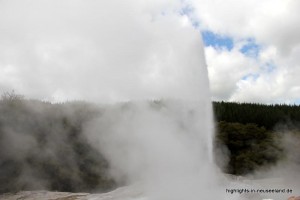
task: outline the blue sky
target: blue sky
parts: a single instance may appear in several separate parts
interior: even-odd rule
[[[205,46],[211,46],[215,48],[225,48],[230,51],[233,47],[234,46],[233,41],[233,39],[227,36],[225,36],[219,35],[210,31],[204,31],[200,34],[202,34],[202,36]]]
[[[211,31],[202,31],[201,33],[204,43],[205,46],[211,46],[217,49],[220,48],[224,48],[230,51],[233,49],[234,45],[234,40],[232,37],[218,34]],[[255,42],[255,39],[251,38],[247,38],[249,39],[246,39],[246,43],[239,49],[240,52],[247,56],[253,57],[255,58],[259,55],[260,47],[261,49],[260,45]]]

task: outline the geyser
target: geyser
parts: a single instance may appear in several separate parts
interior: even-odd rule
[[[212,135],[211,121],[209,109],[210,104],[201,101],[181,100],[169,100],[149,102],[137,102],[129,103],[117,109],[114,107],[105,111],[102,116],[87,126],[89,135],[92,143],[101,150],[111,163],[111,172],[115,179],[121,182],[124,181],[128,184],[137,184],[148,199],[177,200],[187,199],[192,200],[211,196],[212,192],[216,190],[215,186],[214,171],[210,156],[211,150],[210,144]]]
[[[152,200],[197,200],[210,198],[213,192],[214,198],[218,198],[216,191],[215,169],[212,160],[212,142],[213,132],[211,103],[209,91],[208,78],[201,39],[199,34],[190,24],[182,23],[179,17],[174,16],[171,21],[163,19],[157,22],[153,22],[149,31],[156,30],[156,34],[148,39],[158,42],[149,55],[147,64],[137,69],[143,71],[137,79],[129,74],[118,75],[125,84],[122,91],[115,90],[116,94],[122,94],[128,102],[119,104],[119,109],[113,106],[104,111],[101,117],[86,125],[86,131],[92,144],[101,151],[110,162],[112,176],[119,182],[138,185],[145,197]],[[123,72],[122,68],[119,73]]]
[[[239,194],[234,195],[227,193],[225,189],[242,188],[246,184],[222,182],[221,175],[217,175],[212,160],[212,140],[213,134],[212,115],[207,72],[200,34],[193,26],[189,18],[193,1],[171,0],[164,1],[158,0],[145,1],[137,0],[103,0],[99,1],[91,0],[2,0],[0,4],[0,91],[15,91],[27,97],[41,99],[53,102],[63,102],[69,100],[84,100],[114,105],[105,107],[100,117],[86,124],[84,130],[92,144],[101,151],[110,162],[112,176],[121,183],[134,185],[139,188],[144,197],[153,200],[186,200],[239,198]],[[50,149],[60,153],[56,146],[56,137],[53,138]],[[22,140],[15,140],[12,134],[7,138],[15,142],[26,142]],[[59,131],[54,131],[58,126],[51,126],[55,135],[61,135]],[[18,145],[22,147],[32,147],[29,139],[26,145]],[[33,110],[40,110],[36,104]],[[20,128],[20,133],[24,133],[24,129]],[[35,129],[35,123],[30,123]],[[227,188],[221,188],[225,183]],[[61,147],[65,143],[60,141]]]
[[[128,104],[120,104],[120,110],[113,106],[103,111],[102,116],[85,126],[85,130],[92,144],[103,152],[110,163],[112,175],[121,182],[129,184],[137,184],[149,199],[158,200],[208,199],[211,195],[210,190],[214,190],[214,168],[212,162],[212,115],[207,72],[200,35],[183,11],[184,1],[169,1],[163,3],[159,0],[149,1],[129,0],[125,2],[116,0],[102,1],[82,1],[58,0],[48,1],[33,0],[29,1],[5,1],[1,3],[1,25],[6,31],[0,33],[0,41],[4,46],[7,53],[1,63],[5,67],[1,72],[1,86],[7,90],[13,89],[31,98],[45,99],[53,102],[77,99],[82,99],[99,103],[114,103],[127,100]],[[218,196],[214,193],[214,199]]]

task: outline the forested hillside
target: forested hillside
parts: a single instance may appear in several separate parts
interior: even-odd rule
[[[47,189],[57,191],[69,191],[73,192],[78,191],[105,191],[113,188],[115,184],[108,174],[108,170],[109,166],[102,154],[97,151],[87,142],[87,138],[82,133],[82,127],[85,122],[100,114],[101,109],[93,105],[82,102],[75,102],[60,104],[53,104],[45,102],[33,100],[25,100],[21,96],[13,94],[5,94],[0,101],[0,193],[26,190]]]
[[[278,163],[284,161],[290,162],[295,159],[299,165],[300,153],[299,145],[300,143],[300,105],[268,105],[248,103],[218,102],[213,102],[213,106],[216,123],[215,149],[223,149],[221,156],[216,156],[216,161],[224,172],[232,174],[245,175],[260,169],[265,169]],[[286,137],[292,137],[293,142],[286,143]],[[295,156],[291,157],[292,153]],[[224,158],[227,162],[224,163]]]
[[[27,100],[16,94],[5,93],[0,100],[0,193],[24,190],[47,189],[52,190],[78,192],[105,191],[116,187],[116,182],[109,174],[110,167],[105,157],[99,151],[92,147],[83,132],[84,125],[95,118],[101,116],[106,107],[84,102],[71,102],[55,104],[34,100]],[[292,131],[295,136],[290,146],[294,148],[293,159],[300,163],[298,147],[300,143],[299,136],[300,106],[249,104],[214,102],[213,106],[215,114],[216,124],[215,147],[216,161],[225,173],[245,175],[251,173],[255,170],[273,165],[282,160],[289,158],[288,151],[281,141],[287,131]],[[129,104],[124,102],[114,106],[115,112],[122,112]],[[149,102],[155,110],[164,105],[164,101]]]
[[[253,123],[259,126],[262,126],[269,130],[276,128],[281,128],[282,125],[285,128],[298,128],[299,130],[300,124],[300,105],[291,105],[281,104],[269,105],[250,103],[221,102],[213,102],[213,107],[216,121],[235,122],[244,124],[249,123]]]

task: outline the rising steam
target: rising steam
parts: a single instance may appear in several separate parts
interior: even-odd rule
[[[54,113],[47,107],[51,104],[44,103],[39,107],[34,101],[28,104],[21,103],[9,104],[1,101],[0,111],[14,110],[21,114],[10,118],[1,115],[1,120],[5,125],[0,124],[1,132],[1,147],[8,151],[0,152],[1,159],[0,164],[8,169],[21,163],[26,167],[9,172],[20,175],[17,181],[25,188],[26,184],[37,183],[39,189],[59,185],[60,180],[49,183],[43,181],[49,177],[54,170],[73,178],[67,188],[73,190],[77,182],[78,190],[85,190],[90,187],[101,186],[99,181],[90,177],[109,172],[109,176],[103,181],[107,184],[111,184],[111,177],[119,184],[138,185],[143,194],[151,200],[184,200],[215,199],[224,199],[225,183],[213,164],[212,151],[213,126],[211,104],[207,72],[201,38],[184,11],[185,1],[150,1],[130,0],[126,1],[110,0],[102,1],[84,0],[23,0],[0,1],[0,28],[6,31],[0,31],[0,91],[8,91],[14,89],[28,97],[46,100],[53,102],[63,102],[69,100],[86,100],[102,104],[102,109],[94,107],[91,112],[85,113],[79,108],[75,110],[58,105]],[[93,159],[98,156],[103,157],[109,162],[101,162],[102,169],[95,169],[98,163]],[[29,169],[31,165],[38,166],[39,174]],[[14,126],[12,119],[18,119],[18,125]],[[2,179],[9,180],[5,174],[0,174]],[[54,164],[65,161],[66,166]],[[85,143],[90,143],[93,147],[87,147]],[[78,158],[84,154],[84,161]],[[88,175],[81,172],[88,169]],[[239,198],[230,195],[228,199]],[[75,126],[79,120],[81,126]],[[92,153],[95,148],[99,153]],[[12,157],[17,163],[7,158]],[[231,184],[237,188],[238,183]],[[27,116],[38,116],[33,119]]]
[[[121,101],[131,101],[119,109],[112,106],[95,119],[84,124],[83,130],[93,147],[99,149],[110,163],[112,176],[118,181],[131,184],[141,183],[143,190],[154,199],[172,200],[179,199],[198,199],[207,196],[205,191],[211,188],[208,180],[213,180],[212,165],[212,116],[207,73],[202,44],[199,33],[194,28],[186,15],[182,11],[185,2],[177,1],[142,3],[136,0],[131,0],[125,3],[121,1],[40,1],[1,1],[1,27],[5,27],[7,31],[1,33],[0,42],[6,45],[9,53],[0,65],[4,67],[1,85],[2,90],[14,89],[27,96],[56,102],[72,99],[79,99],[108,104]],[[163,101],[148,103],[154,99]]]

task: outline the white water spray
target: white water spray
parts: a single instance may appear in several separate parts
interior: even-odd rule
[[[152,200],[191,200],[208,199],[213,192],[215,198],[219,195],[215,194],[215,169],[212,160],[212,141],[213,133],[212,112],[207,73],[202,44],[199,34],[191,27],[175,24],[170,33],[161,25],[156,40],[161,41],[160,48],[153,52],[151,59],[154,61],[144,68],[152,73],[144,75],[142,83],[151,87],[141,88],[139,82],[134,83],[129,93],[124,95],[129,97],[129,103],[115,105],[104,111],[102,116],[87,126],[87,132],[92,143],[108,158],[111,165],[111,172],[113,177],[121,182],[139,185],[145,196]],[[122,80],[131,81],[131,77],[125,74]],[[177,39],[181,39],[181,46],[177,46]],[[130,93],[141,94],[131,96]],[[177,63],[175,67],[170,63]]]
[[[55,0],[51,1],[29,1],[3,3],[5,19],[0,24],[9,30],[2,33],[3,43],[8,45],[9,52],[7,62],[8,70],[4,70],[4,77],[10,77],[7,84],[26,96],[53,101],[64,101],[72,99],[81,99],[101,103],[113,103],[121,101],[129,101],[128,105],[113,106],[103,111],[103,115],[86,126],[86,131],[91,142],[104,153],[112,168],[111,173],[118,180],[131,184],[139,183],[148,197],[155,200],[198,199],[207,196],[205,191],[212,188],[208,182],[213,179],[212,166],[212,115],[207,73],[200,34],[192,25],[186,15],[181,14],[183,1],[167,1],[163,3],[158,0],[149,1],[129,0],[125,3],[119,0],[99,1],[88,0],[84,1]],[[160,103],[151,102],[160,99]]]

